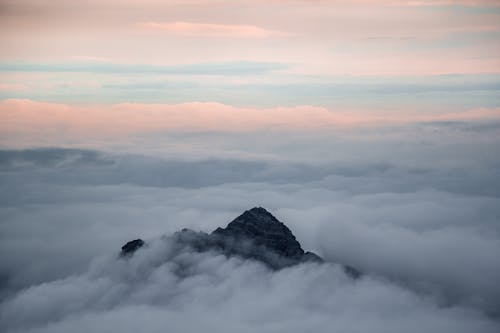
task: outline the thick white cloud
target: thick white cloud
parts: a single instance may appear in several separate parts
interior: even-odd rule
[[[35,286],[20,292],[2,305],[1,319],[7,331],[46,332],[86,332],[90,331],[133,332],[139,330],[147,332],[173,331],[182,332],[208,331],[237,332],[301,332],[305,331],[328,332],[333,328],[347,332],[418,332],[423,329],[430,332],[494,332],[499,326],[476,311],[462,307],[438,307],[430,297],[419,295],[386,281],[366,276],[359,280],[349,279],[339,266],[330,264],[305,264],[273,272],[257,262],[229,259],[214,253],[195,253],[186,249],[179,249],[170,238],[150,243],[149,247],[139,251],[130,259],[119,259],[109,256],[95,261],[88,271],[83,274]]]
[[[0,252],[10,254],[0,261],[2,288],[1,323],[7,331],[56,332],[71,331],[132,331],[140,328],[147,332],[168,330],[189,332],[202,329],[224,331],[327,331],[334,327],[350,332],[405,331],[485,332],[498,330],[499,298],[495,286],[499,278],[500,230],[498,224],[500,201],[496,183],[494,158],[479,163],[465,174],[469,159],[454,165],[425,162],[426,168],[375,162],[367,155],[359,161],[319,164],[272,161],[162,159],[136,155],[115,155],[94,151],[43,149],[22,151],[3,151],[0,155],[1,198]],[[335,265],[306,265],[273,273],[258,264],[209,254],[197,254],[169,249],[169,242],[158,238],[185,227],[208,232],[227,223],[243,211],[254,206],[264,206],[290,227],[306,250],[316,251],[328,260],[346,263],[366,272],[365,278],[355,282],[347,279]],[[116,260],[120,245],[139,236],[152,244],[129,261]],[[181,278],[174,272],[183,266],[187,273]],[[420,156],[421,163],[433,154]]]

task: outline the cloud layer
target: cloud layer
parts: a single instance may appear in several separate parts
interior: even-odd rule
[[[483,164],[481,172],[452,175],[449,168],[436,166],[425,171],[409,169],[399,165],[293,164],[275,161],[215,160],[190,161],[72,149],[3,150],[0,155],[1,199],[1,252],[11,254],[0,262],[2,281],[1,323],[6,332],[63,332],[70,327],[84,331],[109,330],[133,331],[139,326],[148,333],[167,329],[190,332],[204,328],[225,331],[330,331],[332,326],[354,332],[434,331],[439,332],[495,332],[498,328],[497,317],[500,311],[495,285],[499,278],[500,231],[498,227],[499,201],[498,186],[491,182],[497,176],[484,176],[485,171],[496,172],[490,164]],[[186,248],[177,248],[170,238],[159,238],[186,227],[207,232],[224,225],[244,210],[254,206],[265,206],[290,227],[304,248],[315,251],[330,261],[344,262],[366,272],[360,281],[351,281],[335,264],[298,266],[274,273],[257,263],[226,258],[214,253],[197,254]],[[117,260],[120,245],[137,237],[147,239],[151,245],[128,260]]]
[[[126,332],[140,330],[150,332],[170,331],[191,332],[206,330],[224,332],[251,332],[257,330],[264,332],[302,332],[306,330],[329,332],[333,327],[348,332],[397,332],[402,331],[417,332],[423,329],[430,332],[494,332],[498,327],[494,322],[469,309],[457,307],[439,308],[428,299],[386,282],[368,277],[355,281],[346,276],[339,267],[329,264],[304,264],[274,273],[258,263],[226,258],[212,253],[200,254],[178,246],[169,238],[156,242],[127,260],[107,257],[95,262],[86,273],[27,289],[3,305],[1,317],[7,331],[46,332],[83,332],[104,330]]]
[[[422,115],[416,110],[403,113],[367,110],[329,110],[325,107],[309,106],[262,108],[236,107],[218,103],[207,103],[195,102],[179,104],[147,104],[125,103],[108,106],[71,105],[12,99],[0,101],[0,137],[5,146],[22,147],[38,145],[57,145],[61,142],[66,142],[70,145],[88,145],[130,142],[135,136],[148,137],[164,134],[202,132],[209,133],[246,133],[265,132],[277,134],[281,132],[311,133],[313,131],[329,132],[339,135],[353,135],[346,130],[371,128],[376,131],[392,126],[399,127],[406,131],[405,126],[424,125],[458,125],[463,124],[472,128],[489,124],[493,130],[500,118],[500,109],[476,109],[465,111]]]

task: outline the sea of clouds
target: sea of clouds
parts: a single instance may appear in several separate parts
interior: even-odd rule
[[[350,138],[302,133],[279,133],[264,137],[247,134],[170,134],[162,139],[197,147],[205,154],[159,154],[151,151],[128,153],[108,148],[97,149],[62,148],[4,149],[0,153],[0,330],[7,332],[306,332],[499,332],[500,304],[500,165],[498,126],[487,132],[462,124],[420,124],[404,131],[388,129],[361,135],[352,132]],[[274,271],[255,261],[224,257],[216,252],[199,253],[176,245],[168,235],[185,227],[208,232],[231,221],[246,209],[262,205],[288,226],[306,250],[314,251],[328,261],[324,264],[309,263]],[[121,245],[140,236],[149,244],[128,259],[118,258]],[[338,262],[352,266],[365,273],[356,281],[345,275]],[[420,136],[423,126],[429,135]]]

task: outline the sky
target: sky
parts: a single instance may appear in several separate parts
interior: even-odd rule
[[[81,0],[0,0],[0,269],[0,331],[10,332],[201,332],[331,332],[332,328],[345,332],[498,332],[500,325],[500,207],[500,1],[475,0],[436,1],[346,0],[230,0]],[[265,207],[292,230],[304,249],[319,253],[326,263],[309,263],[274,272],[255,261],[223,257],[215,252],[197,253],[176,243],[171,234],[185,227],[207,232],[223,226],[254,205]],[[121,245],[140,236],[149,245],[128,260],[116,259]],[[348,264],[364,273],[357,281],[346,276],[338,263]]]

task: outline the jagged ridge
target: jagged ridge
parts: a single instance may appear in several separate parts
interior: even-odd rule
[[[211,233],[198,232],[188,229],[183,229],[173,235],[174,240],[178,243],[189,247],[196,251],[202,252],[211,250],[220,252],[228,256],[238,256],[248,259],[257,260],[274,269],[278,269],[303,262],[310,261],[323,262],[322,258],[311,252],[305,252],[289,228],[265,209],[261,207],[256,207],[246,211],[232,221],[224,228],[218,228]],[[130,255],[145,244],[140,238],[125,244],[122,248],[121,256]],[[355,277],[359,276],[359,271],[345,265],[346,272]]]
[[[281,256],[291,258],[299,258],[305,254],[300,244],[286,225],[279,221],[270,213],[262,207],[257,207],[248,210],[228,224],[226,228],[218,228],[211,234],[223,237],[231,237],[240,240],[245,238],[252,240],[255,245],[263,246]]]

